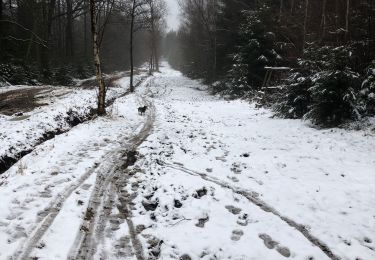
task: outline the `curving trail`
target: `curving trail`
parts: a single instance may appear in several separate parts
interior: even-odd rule
[[[24,157],[5,173],[7,181],[0,189],[0,194],[3,198],[0,215],[0,249],[0,259],[28,259],[32,258],[45,259],[66,259],[72,256],[82,258],[91,258],[82,252],[95,252],[95,245],[93,241],[100,238],[100,231],[107,219],[103,218],[108,210],[114,196],[113,189],[115,182],[124,177],[127,159],[130,151],[136,151],[137,147],[148,135],[152,129],[155,113],[152,102],[136,94],[128,94],[116,99],[109,108],[109,116],[102,118],[98,118],[80,125],[65,134],[58,136],[40,145],[32,152]],[[145,116],[137,115],[137,107],[143,104],[147,104],[149,108]],[[102,196],[109,196],[106,201],[102,201]],[[147,79],[142,84],[149,84]]]
[[[319,130],[311,128],[306,122],[273,118],[272,111],[257,108],[243,100],[227,101],[209,94],[209,89],[199,82],[185,77],[165,64],[161,74],[155,76],[150,89],[158,114],[153,132],[140,147],[141,158],[133,168],[138,169],[128,182],[127,191],[131,199],[132,220],[138,232],[138,238],[143,245],[145,257],[156,259],[317,259],[374,259],[375,227],[372,223],[375,217],[375,196],[372,191],[375,187],[375,148],[370,144],[374,142],[374,134],[371,129],[360,131],[340,129]]]
[[[92,215],[84,221],[83,226],[75,240],[75,245],[70,254],[69,259],[92,259],[96,252],[97,245],[103,238],[103,231],[110,220],[109,218],[112,208],[116,206],[115,201],[115,196],[120,202],[119,210],[122,214],[118,216],[127,222],[129,229],[129,233],[132,240],[133,248],[137,259],[143,259],[143,252],[142,247],[137,239],[131,219],[129,208],[129,197],[127,193],[123,194],[122,188],[125,187],[130,176],[127,168],[133,164],[132,158],[138,147],[148,136],[152,130],[155,118],[155,108],[151,102],[141,98],[138,103],[147,105],[149,109],[147,113],[145,122],[138,126],[139,131],[135,134],[128,139],[123,146],[124,149],[117,155],[116,163],[110,171],[103,176],[99,175],[96,181],[94,190],[91,195],[87,210],[85,215],[88,216],[92,211]]]
[[[69,131],[41,144],[32,152],[21,159],[5,173],[6,181],[0,188],[0,259],[90,260],[95,259],[125,260],[214,259],[320,259],[371,259],[375,257],[375,228],[372,224],[375,217],[375,175],[375,149],[370,143],[374,141],[374,133],[363,131],[350,131],[342,129],[316,130],[297,120],[274,119],[270,111],[256,108],[244,101],[227,101],[209,94],[207,87],[196,81],[187,78],[164,63],[162,72],[148,78],[137,88],[136,93],[120,97],[110,106],[109,115],[80,124]],[[144,106],[148,107],[145,115],[139,115],[137,109]]]

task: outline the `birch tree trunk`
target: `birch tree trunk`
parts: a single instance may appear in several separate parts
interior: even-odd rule
[[[133,47],[133,43],[134,25],[135,14],[136,4],[136,0],[133,0],[133,3],[131,13],[131,18],[130,37],[130,68],[130,92],[134,92],[133,78],[134,76],[134,66]]]
[[[93,44],[94,61],[96,73],[96,78],[99,86],[98,101],[98,109],[97,111],[98,115],[106,115],[105,104],[106,92],[104,80],[102,74],[100,57],[100,53],[98,41],[98,33],[97,16],[96,11],[95,0],[90,0],[90,6],[91,24],[91,28]]]

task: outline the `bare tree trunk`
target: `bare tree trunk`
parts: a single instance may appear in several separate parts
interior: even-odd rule
[[[42,70],[48,70],[49,68],[49,60],[50,62],[49,52],[48,48],[51,34],[54,11],[55,11],[56,0],[51,0],[47,7],[47,4],[43,2],[41,6],[43,11],[43,21],[44,23],[42,27],[44,39],[46,43],[47,47],[44,46],[40,47],[40,61]]]
[[[34,41],[34,37],[35,37],[33,33],[31,31],[30,36],[30,38],[27,49],[25,57],[25,61],[26,59],[28,62],[30,55],[33,45]],[[32,27],[32,31],[34,31],[36,26],[36,20],[34,20]]]
[[[327,0],[323,0],[322,9],[321,26],[321,41],[323,41],[325,37],[326,31],[326,14]]]
[[[62,20],[60,15],[62,12],[61,4],[61,0],[58,0],[57,5],[57,12],[59,16],[58,19],[57,32],[58,30],[58,46],[60,58],[62,56],[61,49],[63,48],[62,31]]]
[[[74,54],[73,45],[73,5],[72,0],[66,0],[67,13],[66,16],[66,54],[70,61]]]
[[[340,16],[339,0],[335,0],[335,22],[336,30],[341,29]],[[336,33],[336,43],[339,44],[340,38],[340,34],[338,33]]]
[[[133,0],[133,4],[131,12],[131,18],[130,37],[130,67],[131,65],[130,72],[130,92],[134,92],[133,78],[134,76],[134,69],[133,50],[133,42],[134,26],[135,12],[136,4],[136,0]]]
[[[283,12],[284,6],[284,1],[282,0],[280,0],[280,4],[279,17],[279,22],[281,25]]]
[[[87,1],[85,0],[84,5],[84,26],[83,24],[84,28],[83,28],[84,30],[84,52],[85,60],[88,56],[87,39]]]
[[[154,60],[155,64],[155,69],[158,73],[159,71],[159,64],[158,49],[157,45],[156,43],[154,52],[155,56]]]
[[[305,48],[306,38],[307,30],[308,14],[309,0],[305,0],[305,14],[304,18],[303,35],[303,46],[302,50],[303,52]]]
[[[160,71],[159,70],[159,62],[158,58],[157,41],[157,32],[155,26],[156,20],[154,6],[154,1],[152,0],[149,2],[150,8],[150,13],[151,21],[150,19],[151,27],[151,42],[152,40],[151,47],[151,54],[153,58],[152,59],[153,63],[152,64],[152,70]]]
[[[2,24],[0,21],[0,56],[2,53],[2,36],[3,32],[2,28]],[[2,18],[3,14],[3,4],[2,0],[0,0],[0,20],[2,20],[3,16]]]
[[[105,104],[106,92],[104,80],[102,74],[100,57],[100,53],[98,41],[98,34],[97,15],[96,11],[95,0],[90,0],[90,7],[91,23],[91,27],[93,46],[94,59],[96,74],[96,78],[99,86],[98,101],[98,112],[97,110],[98,115],[105,115],[106,113],[105,108]]]
[[[348,41],[349,37],[349,33],[350,33],[349,29],[349,25],[350,9],[350,0],[347,0],[346,3],[346,16],[345,20],[346,18],[345,34],[345,41]]]
[[[149,75],[152,75],[153,69],[153,54],[152,51],[150,55],[149,66]]]
[[[292,0],[291,2],[290,13],[293,14],[294,12],[295,0]]]

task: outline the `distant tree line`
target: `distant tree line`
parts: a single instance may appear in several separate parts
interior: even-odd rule
[[[136,65],[152,60],[158,60],[160,55],[159,44],[163,28],[163,17],[165,13],[165,7],[160,0],[22,0],[0,0],[0,82],[8,82],[12,84],[37,84],[37,82],[56,84],[69,84],[72,78],[82,78],[94,75],[93,56],[93,46],[91,30],[90,9],[92,3],[95,7],[95,21],[97,22],[98,44],[100,51],[102,70],[106,72],[129,69],[132,62]],[[156,67],[154,62],[152,68]]]
[[[261,104],[271,105],[280,116],[291,118],[307,118],[317,125],[332,126],[353,119],[358,119],[375,114],[375,1],[371,0],[277,0],[186,0],[180,2],[183,19],[181,28],[176,32],[168,33],[164,43],[167,56],[171,64],[190,77],[202,79],[213,86],[213,91],[234,97],[248,97],[258,100]],[[273,70],[272,87],[268,87],[269,70]],[[292,70],[288,70],[279,67],[288,67]]]

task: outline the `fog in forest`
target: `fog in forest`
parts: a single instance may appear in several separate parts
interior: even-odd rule
[[[206,260],[277,260],[284,259],[335,260],[375,260],[375,0],[10,0],[0,0],[0,260],[17,259],[59,260],[63,259]]]

